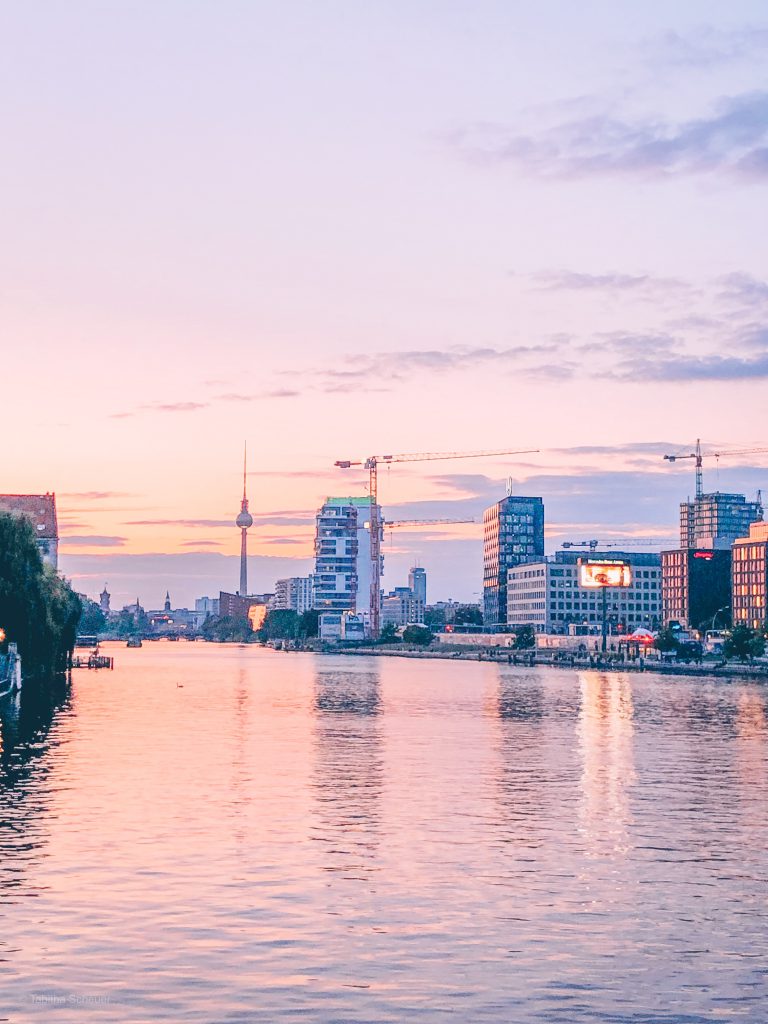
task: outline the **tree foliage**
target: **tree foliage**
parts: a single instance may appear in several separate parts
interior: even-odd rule
[[[382,644],[400,643],[401,639],[399,635],[397,626],[392,622],[387,622],[381,629],[378,642]]]
[[[402,639],[404,643],[415,644],[425,646],[431,643],[432,639],[432,632],[424,626],[418,625],[410,625],[405,628],[402,635]]]
[[[312,609],[306,611],[299,617],[298,630],[299,638],[304,639],[314,638],[318,636],[319,630],[319,621],[320,611]]]
[[[513,647],[516,650],[522,650],[534,648],[536,644],[535,632],[532,625],[523,625],[517,629]]]
[[[245,617],[235,617],[231,616],[217,617],[210,616],[204,623],[201,630],[202,635],[206,640],[220,642],[237,642],[244,643],[252,641],[255,635],[252,630],[250,621]]]
[[[0,514],[0,626],[5,632],[7,641],[17,643],[25,676],[45,677],[65,668],[67,657],[73,649],[77,626],[81,613],[81,602],[66,580],[42,562],[31,523],[25,517]]]
[[[470,604],[468,605],[462,605],[456,608],[453,618],[454,625],[470,625],[483,626],[483,617],[482,612],[479,606]]]
[[[272,609],[267,615],[258,633],[259,639],[263,641],[272,640],[291,640],[296,639],[299,633],[299,617],[295,611],[288,609]]]
[[[675,631],[668,627],[659,632],[654,641],[654,645],[656,649],[663,653],[678,653],[680,646],[680,642]]]
[[[101,608],[96,602],[86,599],[82,604],[82,610],[77,629],[77,634],[83,636],[95,636],[105,631],[106,627],[106,618]]]
[[[730,635],[724,643],[723,650],[726,657],[737,657],[741,662],[751,661],[753,657],[760,657],[765,651],[765,639],[762,634],[742,624],[738,624],[733,629]]]

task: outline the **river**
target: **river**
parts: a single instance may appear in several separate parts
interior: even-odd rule
[[[285,654],[233,646],[157,643],[135,650],[115,646],[115,671],[75,671],[71,689],[3,705],[0,789],[0,1019],[16,1022],[345,1022],[657,1022],[766,1021],[768,1007],[768,689],[757,683],[521,668],[480,663]]]

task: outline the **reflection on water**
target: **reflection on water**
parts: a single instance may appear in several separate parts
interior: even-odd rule
[[[631,820],[629,793],[635,781],[633,741],[633,706],[630,676],[592,672],[580,673],[581,707],[578,729],[578,736],[583,765],[581,785],[580,819],[590,854],[609,852],[628,853],[627,829]]]
[[[312,829],[312,838],[323,845],[323,870],[342,873],[346,878],[362,878],[376,869],[375,857],[381,810],[381,796],[384,772],[380,715],[381,703],[378,659],[374,659],[364,668],[342,670],[319,658],[315,672],[314,759],[313,793],[317,804],[317,816]]]
[[[745,682],[530,669],[482,663],[296,655],[218,645],[155,645],[118,651],[114,673],[76,672],[71,690],[0,706],[0,905],[1,1016],[16,1022],[213,1024],[442,1021],[586,1024],[702,1024],[706,1021],[765,1022],[768,915],[768,723],[765,687]]]

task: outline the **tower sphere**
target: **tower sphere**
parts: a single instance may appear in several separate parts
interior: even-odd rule
[[[238,515],[236,521],[237,527],[241,529],[249,529],[253,524],[253,516],[246,510],[242,510]]]

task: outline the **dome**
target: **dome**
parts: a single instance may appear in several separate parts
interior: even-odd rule
[[[237,527],[247,529],[253,525],[253,517],[249,512],[244,510],[239,513],[236,520]]]

